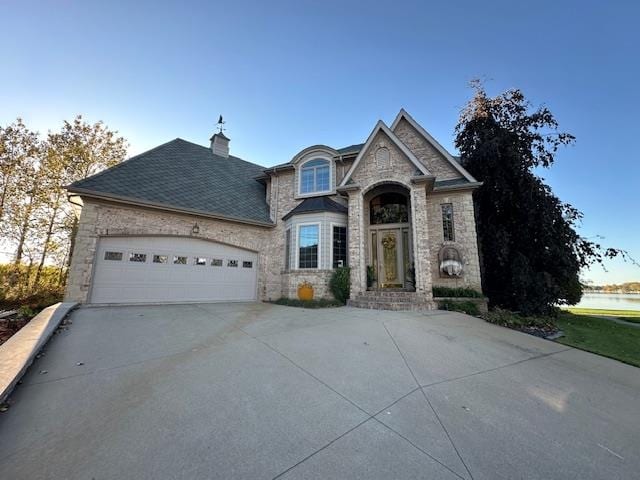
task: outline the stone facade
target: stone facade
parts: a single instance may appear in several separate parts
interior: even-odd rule
[[[369,147],[363,154],[359,163],[351,175],[351,179],[356,188],[348,190],[349,198],[349,245],[351,274],[352,296],[359,295],[366,291],[366,250],[368,217],[364,199],[367,193],[374,188],[386,185],[395,185],[403,187],[410,193],[411,205],[411,221],[414,252],[416,292],[426,300],[431,300],[431,272],[426,259],[430,258],[428,235],[428,224],[426,216],[426,191],[424,183],[416,184],[411,179],[416,176],[417,168],[396,143],[383,131],[378,131],[374,137]],[[382,168],[376,160],[376,151],[381,148],[389,149],[390,160]]]
[[[316,269],[298,269],[290,254],[287,270],[285,237],[287,230],[309,220],[324,222],[325,228],[338,222],[347,225],[348,263],[351,268],[351,297],[370,301],[366,274],[369,257],[369,197],[387,188],[403,189],[409,200],[409,223],[412,244],[411,255],[415,271],[415,292],[404,296],[420,306],[432,305],[432,286],[463,286],[481,290],[481,283],[472,193],[472,189],[444,191],[433,190],[434,181],[462,178],[461,174],[408,120],[399,117],[392,133],[389,129],[377,127],[359,158],[357,166],[351,169],[355,157],[342,158],[335,150],[319,146],[309,150],[333,158],[331,199],[348,207],[348,216],[343,213],[312,217],[299,214],[284,221],[283,217],[304,200],[298,193],[298,161],[305,161],[302,154],[286,167],[266,171],[265,197],[274,226],[260,226],[135,206],[82,197],[84,201],[69,276],[66,299],[70,301],[87,302],[89,294],[97,246],[100,238],[106,236],[182,236],[223,243],[258,253],[258,299],[273,300],[282,297],[296,298],[299,284],[306,281],[313,285],[316,298],[332,298],[328,284],[333,271],[326,260]],[[455,245],[463,255],[464,270],[460,278],[441,275],[438,254],[444,243],[441,207],[442,203],[452,203],[454,214]],[[419,166],[421,162],[431,175],[421,175]],[[195,222],[199,225],[198,235],[191,234]],[[348,182],[340,186],[346,175],[350,175]],[[327,242],[329,237],[326,232],[321,237]],[[325,243],[323,256],[329,251]],[[294,240],[289,249],[297,248]]]
[[[332,299],[333,296],[329,288],[329,282],[334,270],[293,270],[289,271],[283,271],[282,276],[282,297],[296,299],[298,288],[302,282],[309,282],[314,288],[314,298]]]
[[[442,154],[419,133],[406,119],[402,118],[398,123],[394,131],[398,137],[427,168],[431,174],[435,175],[438,180],[447,180],[461,178],[461,174],[444,158]]]
[[[427,208],[428,230],[432,233],[429,239],[431,253],[431,273],[433,285],[451,287],[468,287],[481,291],[481,282],[476,229],[473,199],[471,191],[432,193],[427,197]],[[437,254],[444,244],[441,204],[453,204],[454,226],[454,245],[462,251],[464,266],[463,275],[459,277],[451,277],[441,274]]]
[[[128,236],[157,235],[190,237],[222,243],[258,252],[258,297],[263,300],[280,298],[281,291],[280,266],[277,259],[281,257],[282,246],[270,241],[272,228],[240,224],[194,216],[171,213],[159,210],[131,207],[109,203],[89,201],[85,200],[80,219],[69,273],[68,284],[65,297],[66,301],[87,302],[93,270],[97,245],[100,238],[106,236]],[[196,222],[200,226],[198,235],[192,234],[192,228]]]

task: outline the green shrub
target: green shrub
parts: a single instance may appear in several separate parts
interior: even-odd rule
[[[335,299],[343,304],[345,304],[350,294],[350,267],[340,267],[334,271],[329,283],[329,287]]]
[[[26,306],[33,310],[38,311],[62,300],[64,289],[63,283],[65,272],[56,267],[46,266],[42,270],[37,286],[35,280],[36,267],[23,264],[17,266],[10,264],[0,264],[0,309],[16,309],[22,306]]]
[[[496,308],[486,314],[483,317],[487,322],[511,328],[535,327],[538,328],[554,328],[556,324],[554,317],[534,316],[526,316],[504,309]]]
[[[26,305],[24,305],[18,308],[18,316],[24,318],[32,318],[36,316],[38,312],[30,307]]]
[[[343,305],[340,301],[331,299],[322,299],[306,300],[292,299],[283,297],[279,299],[271,302],[275,304],[294,307],[309,308],[315,309],[320,308],[324,308],[339,307]]]
[[[432,288],[433,296],[436,297],[456,297],[479,298],[484,298],[482,293],[470,288],[465,288],[459,287],[455,288],[449,287],[435,286]]]
[[[480,315],[480,311],[477,305],[473,302],[469,301],[465,301],[443,300],[438,303],[438,308],[442,310],[455,311],[464,313],[476,316]]]
[[[366,268],[367,284],[367,288],[371,288],[376,280],[376,276],[375,271],[373,266],[369,265]]]

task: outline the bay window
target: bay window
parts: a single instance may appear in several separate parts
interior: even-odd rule
[[[298,269],[305,269],[318,268],[319,262],[319,244],[320,228],[319,224],[311,224],[307,225],[300,225],[298,231]]]

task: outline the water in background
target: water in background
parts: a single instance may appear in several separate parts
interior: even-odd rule
[[[581,301],[573,307],[600,309],[627,310],[635,310],[640,311],[640,294],[630,294],[600,293],[585,293],[582,297]]]

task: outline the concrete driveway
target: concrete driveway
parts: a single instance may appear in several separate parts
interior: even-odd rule
[[[496,326],[461,314],[386,312],[346,309],[305,310],[264,304],[211,304],[201,305],[83,308],[73,313],[71,328],[54,337],[13,395],[11,409],[0,416],[0,479],[213,479],[378,479],[632,479],[640,472],[640,369]]]

